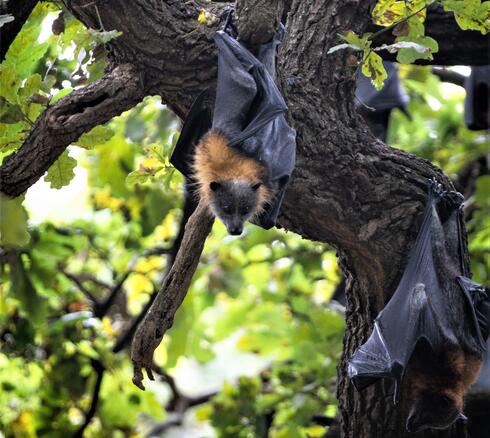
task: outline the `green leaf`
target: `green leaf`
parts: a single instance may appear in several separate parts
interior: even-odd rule
[[[372,12],[373,22],[378,25],[383,26],[388,26],[399,21],[405,17],[406,10],[405,5],[403,1],[389,0],[379,0],[376,5]]]
[[[379,0],[373,10],[372,15],[374,23],[383,26],[389,26],[399,22],[404,19],[417,12],[416,17],[423,22],[426,16],[426,11],[425,7],[431,2],[427,0],[404,1],[388,0]]]
[[[53,104],[60,100],[62,98],[66,96],[72,92],[74,90],[71,88],[64,88],[60,90],[55,94],[54,94],[51,100],[50,101],[51,104]]]
[[[41,23],[50,7],[40,3],[34,9],[34,10],[9,48],[4,61],[3,65],[15,67],[16,75],[17,78],[24,78],[33,73],[40,59],[44,56],[49,44],[46,42],[42,43],[38,43],[38,38],[41,31]]]
[[[46,312],[46,304],[44,300],[37,292],[30,277],[26,271],[22,258],[18,255],[15,255],[9,258],[10,278],[12,286],[12,290],[16,299],[18,299],[24,312],[25,312],[30,321],[37,325],[43,322]]]
[[[28,244],[30,239],[30,236],[27,229],[27,221],[28,217],[26,212],[22,205],[23,198],[19,197],[12,199],[0,193],[0,245],[7,247],[22,247]]]
[[[23,123],[17,123],[15,124],[0,124],[0,151],[3,153],[9,152],[17,149],[21,144],[25,136]]]
[[[481,2],[481,0],[467,0],[463,1],[453,0],[443,0],[442,3],[445,11],[449,11],[454,13],[455,19],[462,30],[477,30],[486,35],[490,30],[490,1]]]
[[[19,95],[23,110],[24,110],[26,113],[30,104],[28,100],[32,95],[39,92],[41,87],[42,81],[41,76],[37,73],[29,76],[26,80],[23,87],[19,90]]]
[[[148,181],[148,180],[152,175],[149,173],[145,171],[140,170],[136,170],[129,173],[126,178],[126,183],[129,187],[135,184],[142,184]]]
[[[372,51],[369,51],[367,56],[364,57],[362,67],[362,73],[371,79],[371,81],[378,91],[382,88],[385,78],[386,80],[387,75],[386,71],[382,62],[382,59],[379,55]]]
[[[3,63],[0,67],[0,96],[4,97],[8,101],[12,104],[18,104],[18,99],[17,95],[21,82],[21,81],[16,75],[16,71],[14,65],[3,65]]]
[[[430,60],[433,59],[432,54],[438,52],[438,44],[433,38],[424,36],[414,38],[412,37],[401,37],[397,38],[397,43],[401,44],[404,43],[409,43],[409,47],[401,47],[397,55],[397,60],[399,63],[408,64],[412,63],[416,60],[421,59],[426,59]],[[426,48],[422,51],[421,47]]]
[[[342,36],[341,34],[341,37],[351,45],[359,49],[360,50],[364,50],[370,47],[371,43],[372,42],[368,39],[371,34],[365,34],[361,37],[352,31],[349,31],[346,35]]]
[[[111,139],[114,135],[114,131],[107,126],[97,126],[87,133],[83,134],[78,140],[74,142],[74,145],[87,149],[91,149],[96,146],[104,143]]]
[[[490,207],[490,175],[484,175],[477,178],[476,183],[475,199],[478,204],[482,206]]]
[[[24,119],[24,115],[19,105],[14,105],[10,103],[2,97],[0,97],[0,123],[10,124],[14,124],[19,122]]]
[[[77,164],[76,160],[70,157],[66,149],[61,156],[57,160],[49,169],[47,174],[44,179],[46,181],[51,183],[50,186],[52,188],[59,189],[69,184],[72,179],[73,179],[74,175],[73,169],[75,168]]]

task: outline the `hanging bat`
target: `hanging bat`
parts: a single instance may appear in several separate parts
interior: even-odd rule
[[[388,303],[376,318],[372,335],[354,354],[349,362],[348,373],[357,389],[361,390],[381,379],[393,383],[395,403],[399,397],[399,388],[404,378],[409,382],[407,430],[415,432],[428,428],[445,429],[463,416],[463,394],[477,377],[481,366],[490,324],[490,301],[483,288],[468,278],[468,270],[461,254],[462,195],[452,192],[444,192],[435,181],[430,181],[429,194],[420,230],[399,285]],[[464,298],[465,310],[463,315],[456,313],[452,300],[462,294]]]
[[[218,51],[218,75],[214,111],[212,117],[205,103],[205,94],[201,93],[190,109],[170,161],[184,176],[193,182],[201,199],[205,202],[211,212],[222,220],[230,234],[237,235],[242,234],[244,222],[251,219],[267,230],[275,225],[284,194],[294,166],[295,158],[295,131],[287,123],[284,117],[287,107],[274,81],[276,49],[283,35],[282,27],[271,42],[259,47],[255,56],[233,37],[233,30],[225,26],[224,31],[217,32],[214,38]]]

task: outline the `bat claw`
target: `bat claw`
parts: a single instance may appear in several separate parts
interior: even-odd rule
[[[133,376],[132,381],[135,386],[144,391],[146,389],[145,388],[142,382],[143,380],[143,375],[141,367],[139,365],[133,364]]]

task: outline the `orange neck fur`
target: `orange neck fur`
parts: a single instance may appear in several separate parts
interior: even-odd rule
[[[229,140],[218,132],[214,131],[210,131],[200,142],[196,148],[193,166],[194,177],[198,185],[201,198],[205,200],[208,206],[210,205],[211,195],[210,183],[214,181],[236,180],[245,181],[251,184],[262,183],[259,187],[259,200],[257,213],[260,213],[271,195],[270,191],[263,183],[264,180],[267,175],[266,169],[253,159],[246,156],[229,145]]]

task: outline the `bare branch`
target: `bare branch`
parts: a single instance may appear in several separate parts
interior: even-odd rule
[[[432,73],[440,78],[441,81],[451,83],[463,87],[465,82],[465,76],[455,71],[446,68],[440,67],[432,67]]]
[[[130,64],[124,64],[116,68],[98,81],[74,92],[62,99],[53,106],[49,108],[40,116],[30,134],[19,150],[6,158],[0,168],[0,191],[10,196],[17,196],[21,194],[42,176],[63,152],[70,143],[78,139],[80,135],[91,130],[95,126],[105,123],[113,117],[134,106],[143,99],[144,94],[137,71]]]
[[[92,303],[94,307],[98,307],[98,301],[96,297],[84,286],[83,281],[80,277],[76,275],[67,271],[62,267],[64,266],[59,265],[58,267],[60,272],[67,278],[75,284],[78,288]]]
[[[96,379],[93,390],[91,403],[89,408],[85,415],[85,419],[83,423],[73,436],[73,438],[83,438],[84,432],[86,428],[90,423],[96,412],[101,387],[104,373],[105,369],[101,362],[97,360],[92,360],[92,366],[96,374]]]
[[[193,275],[197,267],[204,245],[206,238],[210,231],[214,220],[203,203],[199,204],[187,223],[182,241],[175,260],[160,290],[147,314],[139,326],[133,339],[131,355],[134,371],[133,384],[144,390],[142,369],[146,368],[149,379],[153,378],[151,371],[154,351],[160,343],[165,333],[172,325],[175,314],[185,297]]]

